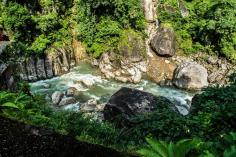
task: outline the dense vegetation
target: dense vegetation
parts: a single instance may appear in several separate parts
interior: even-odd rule
[[[159,20],[163,23],[169,24],[175,29],[178,43],[180,49],[187,53],[191,53],[201,51],[213,52],[219,55],[227,57],[228,59],[235,60],[236,58],[236,0],[189,0],[183,1],[188,10],[190,14],[186,17],[183,17],[179,8],[178,0],[160,0],[158,6],[157,13]]]
[[[121,39],[123,32],[127,29],[133,29],[141,33],[144,29],[144,19],[139,0],[131,0],[127,1],[123,0],[80,0],[58,1],[49,0],[27,1],[10,0],[6,1],[0,1],[1,5],[0,10],[0,27],[6,30],[11,40],[15,41],[22,52],[41,54],[42,53],[51,46],[63,46],[70,43],[74,39],[82,41],[88,49],[86,50],[95,57],[100,56],[102,52],[113,51],[117,51],[118,47],[118,43]]]

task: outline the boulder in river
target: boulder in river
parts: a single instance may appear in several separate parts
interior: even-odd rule
[[[75,96],[75,97],[80,95],[81,94],[80,91],[78,91],[75,87],[71,87],[67,89],[66,94],[67,96],[72,97],[70,96]]]
[[[156,35],[152,38],[150,44],[152,48],[158,55],[162,56],[171,57],[175,55],[176,47],[176,43],[175,39],[174,30],[170,27],[163,27],[163,26],[159,28]]]
[[[199,90],[203,88],[208,86],[208,73],[206,68],[205,68],[201,65],[195,62],[184,62],[177,67],[174,73],[173,84],[179,88],[190,90]]]
[[[158,97],[146,92],[140,91],[140,90],[123,87],[110,98],[109,102],[105,105],[104,112],[104,116],[105,120],[115,123],[118,126],[126,126],[130,124],[131,123],[131,119],[139,115],[152,112],[156,110],[162,106],[164,105],[166,106],[167,105],[174,110],[176,109],[174,105],[166,98],[160,96]]]
[[[59,104],[59,106],[63,106],[76,103],[76,99],[73,97],[65,97],[64,99],[63,97]]]
[[[52,96],[52,102],[54,105],[58,105],[63,97],[64,95],[65,94],[59,91],[57,91],[53,93]]]

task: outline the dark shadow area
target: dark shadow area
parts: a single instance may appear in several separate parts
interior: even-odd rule
[[[78,141],[72,137],[58,134],[50,130],[39,127],[28,125],[11,120],[5,118],[0,116],[0,157],[22,156],[26,157],[30,156],[39,157],[43,156],[45,157],[49,156],[62,157],[69,157],[73,156],[80,157],[121,157],[128,156],[111,149],[100,146]]]

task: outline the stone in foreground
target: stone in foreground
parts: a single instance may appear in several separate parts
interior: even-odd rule
[[[206,68],[205,68],[201,65],[195,62],[184,62],[177,67],[175,71],[173,80],[173,84],[179,88],[190,90],[199,90],[208,86],[208,74]]]
[[[175,106],[166,98],[162,97],[158,97],[146,92],[140,91],[140,90],[123,87],[111,97],[109,101],[106,105],[104,109],[104,116],[105,120],[115,123],[118,126],[127,126],[131,123],[131,119],[139,115],[152,112],[156,110],[158,110],[158,108],[164,108],[161,106],[167,105],[171,108],[175,109]]]

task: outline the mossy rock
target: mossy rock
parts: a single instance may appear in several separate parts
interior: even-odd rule
[[[126,58],[139,59],[141,60],[146,57],[145,43],[144,40],[140,34],[131,29],[126,30],[122,31],[118,45],[118,53],[122,56]]]

